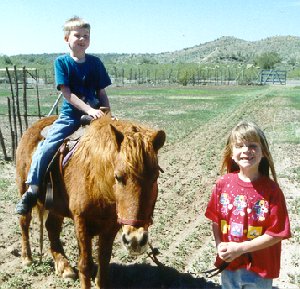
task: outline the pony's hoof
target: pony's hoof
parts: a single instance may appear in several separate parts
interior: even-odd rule
[[[75,280],[77,277],[76,273],[72,270],[74,269],[68,268],[66,268],[63,273],[62,276],[62,277],[66,279],[70,279]]]
[[[31,266],[31,265],[33,262],[32,258],[26,257],[22,259],[22,266],[25,266],[23,267],[27,266],[27,267]]]

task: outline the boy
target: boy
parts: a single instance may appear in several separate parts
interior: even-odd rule
[[[89,115],[95,119],[102,117],[104,114],[99,108],[103,106],[110,108],[109,101],[106,93],[105,88],[111,84],[111,81],[102,62],[96,57],[85,53],[90,44],[90,24],[76,16],[64,22],[64,39],[69,47],[69,53],[58,57],[54,64],[57,89],[63,93],[64,100],[59,118],[53,124],[49,131],[46,139],[40,142],[32,158],[32,162],[26,182],[29,186],[27,191],[22,197],[16,207],[16,212],[21,215],[25,215],[31,212],[32,207],[36,205],[38,197],[38,189],[49,163],[60,146],[66,137],[70,135],[80,127],[80,117],[85,114]]]

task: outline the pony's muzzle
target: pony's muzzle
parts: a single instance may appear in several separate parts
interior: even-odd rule
[[[136,228],[132,226],[128,225],[124,225],[123,227],[122,234],[122,242],[129,254],[134,255],[138,255],[142,254],[147,250],[148,246],[148,231],[146,230],[142,227]]]

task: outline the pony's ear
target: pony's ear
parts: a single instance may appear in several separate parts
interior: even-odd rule
[[[119,152],[121,145],[121,144],[124,138],[124,137],[123,133],[119,131],[112,125],[110,125],[112,133],[113,139],[114,139],[118,149]]]
[[[164,131],[160,130],[156,132],[155,132],[152,138],[153,147],[156,152],[163,146],[166,138],[166,135]]]

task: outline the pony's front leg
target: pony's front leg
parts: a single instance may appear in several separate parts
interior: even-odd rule
[[[61,243],[60,239],[60,235],[62,228],[63,221],[63,217],[60,217],[49,212],[49,214],[45,225],[47,229],[50,243],[50,249],[54,260],[55,266],[56,274],[65,278],[70,278],[75,279],[76,275],[69,262],[65,254],[64,249]]]
[[[22,264],[26,266],[27,266],[31,265],[32,261],[33,261],[32,256],[30,244],[29,231],[30,224],[32,217],[31,212],[30,212],[26,215],[24,215],[20,216],[19,221],[20,226],[21,230],[22,240],[22,251],[21,255],[22,259]]]
[[[98,268],[97,275],[95,281],[96,284],[96,288],[100,288],[102,289],[106,288],[110,288],[109,275],[109,265],[111,258],[113,243],[116,235],[118,231],[119,227],[114,227],[99,236],[98,255]]]
[[[80,284],[82,289],[90,289],[91,287],[91,278],[93,269],[92,250],[92,237],[88,233],[86,223],[84,219],[82,217],[78,216],[74,216],[74,220],[76,233],[79,247],[79,260],[78,264]]]

